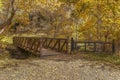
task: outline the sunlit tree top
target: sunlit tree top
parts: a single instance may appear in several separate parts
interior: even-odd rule
[[[2,5],[2,1],[0,0],[0,10],[1,12]]]

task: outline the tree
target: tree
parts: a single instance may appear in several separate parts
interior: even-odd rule
[[[7,15],[7,19],[5,20],[6,21],[1,24],[0,25],[1,26],[3,26],[2,31],[1,29],[0,34],[4,32],[5,30],[9,28],[10,27],[6,25],[10,25],[12,20],[14,16],[16,11],[14,7],[14,4],[15,0],[9,0],[9,2],[7,3],[6,4],[8,4],[7,12],[8,11]],[[5,4],[5,2],[3,3]],[[10,15],[10,16],[9,17],[9,15]]]
[[[74,3],[71,3],[71,1],[62,0],[68,4],[74,5],[74,10],[72,12],[71,18],[72,17],[76,19],[78,19],[77,21],[79,21],[79,19],[81,19],[83,20],[83,23],[79,25],[80,27],[79,26],[80,33],[78,34],[84,34],[84,36],[85,38],[89,38],[85,36],[85,35],[89,34],[93,34],[94,41],[95,39],[100,40],[105,40],[105,41],[114,39],[114,38],[118,36],[114,34],[118,31],[119,25],[118,18],[119,20],[119,6],[120,2],[115,0],[98,1],[96,0],[78,0]],[[94,36],[97,36],[96,39]],[[114,26],[116,27],[113,27]],[[90,38],[90,35],[89,36]]]

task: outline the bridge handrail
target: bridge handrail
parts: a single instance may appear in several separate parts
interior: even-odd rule
[[[29,51],[35,53],[40,53],[41,52],[41,48],[44,47],[45,48],[49,48],[53,50],[58,50],[56,51],[68,53],[68,39],[66,38],[53,38],[39,37],[14,37],[13,40],[13,44],[16,46]]]

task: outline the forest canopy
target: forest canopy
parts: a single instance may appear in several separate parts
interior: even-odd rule
[[[13,25],[17,22],[18,22],[24,27],[33,27],[31,31],[35,32],[36,31],[44,33],[52,37],[67,37],[67,36],[76,38],[76,36],[78,40],[92,40],[107,41],[111,41],[114,39],[118,42],[120,42],[120,1],[118,0],[26,0],[28,1],[20,0],[0,0],[0,21],[1,33],[7,32],[11,27],[11,25]]]

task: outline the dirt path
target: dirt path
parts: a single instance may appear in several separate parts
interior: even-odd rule
[[[102,63],[98,63],[91,61],[87,61],[79,59],[77,60],[67,60],[67,58],[64,58],[66,56],[61,57],[61,58],[59,57],[60,55],[56,56],[48,57],[44,57],[35,59],[24,60],[16,63],[16,65],[12,66],[10,66],[4,69],[0,69],[0,80],[120,80],[120,69],[116,69],[106,65]],[[64,59],[62,59],[63,57]]]

